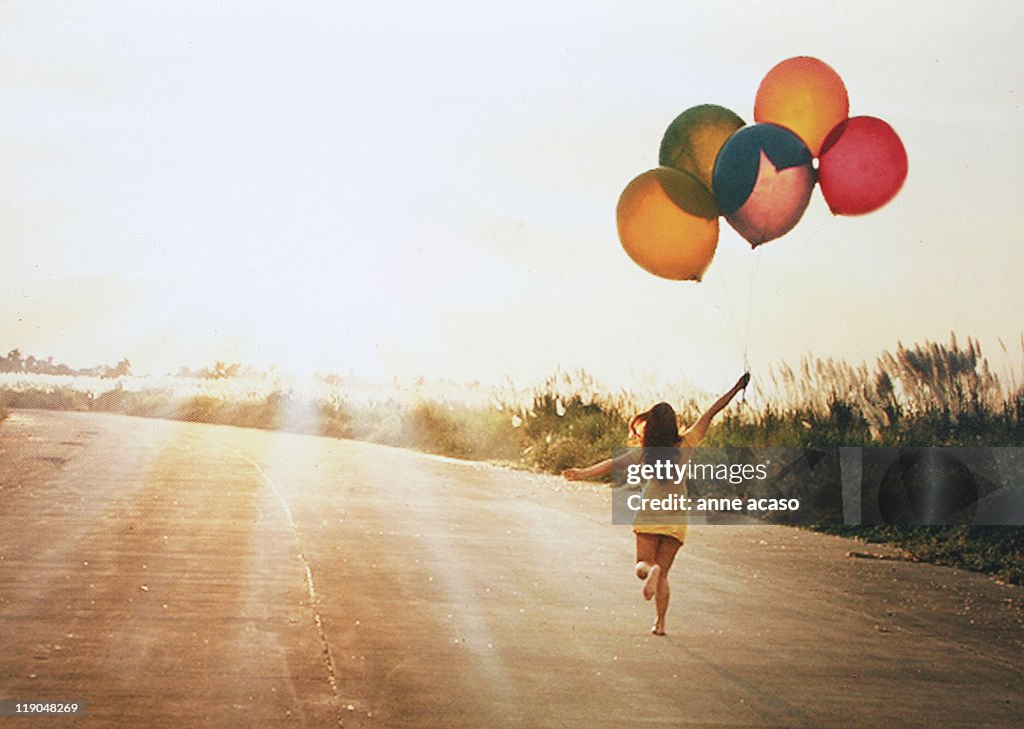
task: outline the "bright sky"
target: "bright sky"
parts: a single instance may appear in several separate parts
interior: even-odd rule
[[[79,366],[130,358],[137,370],[159,372],[225,360],[387,377],[420,375],[468,380],[537,379],[555,369],[583,367],[610,383],[627,385],[643,377],[687,379],[712,389],[732,383],[748,358],[755,372],[806,353],[861,361],[897,344],[958,335],[978,337],[997,370],[1006,362],[995,338],[1003,338],[1019,366],[1024,257],[1020,195],[1023,191],[1024,6],[1016,2],[787,2],[654,3],[551,0],[477,3],[45,2],[0,2],[0,345]],[[751,122],[756,87],[773,64],[795,55],[816,55],[839,71],[851,96],[851,113],[881,116],[898,131],[908,151],[911,174],[892,204],[867,217],[833,218],[818,193],[794,232],[753,252],[724,222],[717,255],[702,284],[662,282],[633,265],[617,243],[616,199],[631,178],[656,165],[661,134],[676,114],[693,105],[716,102]]]

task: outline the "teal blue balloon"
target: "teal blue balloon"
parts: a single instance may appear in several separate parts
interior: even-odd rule
[[[784,235],[798,223],[807,207],[817,178],[810,151],[800,138],[785,128],[771,124],[756,124],[737,131],[726,141],[716,159],[713,175],[713,191],[716,204],[732,227],[754,247]]]

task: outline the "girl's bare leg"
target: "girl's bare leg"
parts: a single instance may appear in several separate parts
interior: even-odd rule
[[[649,600],[656,595],[660,585],[663,581],[661,568],[657,563],[651,567],[643,588],[643,596],[645,600]]]
[[[657,573],[656,584],[654,588],[654,593],[656,610],[656,620],[651,632],[656,635],[665,635],[665,618],[669,603],[670,589],[667,577],[677,552],[682,545],[679,541],[674,538],[660,535],[655,556],[655,566],[651,571]]]
[[[669,602],[670,594],[670,588],[667,578],[662,576],[658,581],[655,594],[656,616],[656,621],[651,631],[653,634],[661,636],[665,635],[665,618]]]
[[[638,579],[645,580],[648,578],[651,567],[655,565],[659,539],[658,535],[636,533],[636,560],[635,572]]]

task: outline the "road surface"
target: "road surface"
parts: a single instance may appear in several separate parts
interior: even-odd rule
[[[16,411],[0,427],[0,700],[83,700],[84,717],[0,719],[1,726],[226,727],[855,727],[1016,726],[1024,716],[1024,591],[969,572],[896,560],[853,558],[850,551],[886,551],[837,538],[783,527],[694,526],[675,568],[667,638],[649,635],[654,606],[641,600],[628,528],[610,525],[610,499],[603,487],[334,439],[109,415]]]

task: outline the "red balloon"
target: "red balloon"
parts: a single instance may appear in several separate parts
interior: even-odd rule
[[[892,127],[883,120],[867,116],[857,116],[841,122],[830,132],[824,143],[819,159],[818,180],[823,194],[833,214],[856,215],[869,213],[885,205],[900,191],[908,172],[908,157],[902,142]]]

